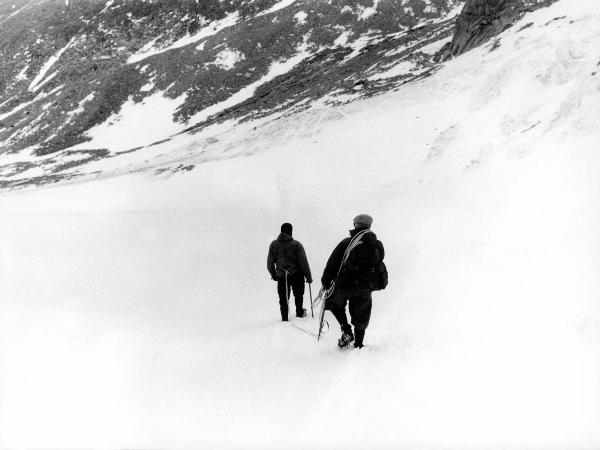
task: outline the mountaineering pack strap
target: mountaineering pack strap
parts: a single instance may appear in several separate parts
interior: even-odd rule
[[[340,274],[341,270],[348,258],[351,251],[357,246],[361,243],[360,240],[365,234],[370,231],[367,229],[356,234],[351,240],[348,245],[346,249],[336,277]]]

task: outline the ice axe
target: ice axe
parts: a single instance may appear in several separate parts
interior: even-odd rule
[[[307,283],[309,284],[309,292],[311,308],[311,317],[314,318],[313,297],[312,299],[312,296],[311,283]]]

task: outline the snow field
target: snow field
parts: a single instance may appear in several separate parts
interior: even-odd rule
[[[600,317],[597,300],[600,291],[599,182],[598,78],[590,75],[597,60],[599,14],[590,15],[591,3],[562,3],[528,16],[535,25],[522,31],[509,30],[497,50],[479,49],[451,62],[436,75],[395,93],[343,107],[343,114],[327,116],[314,134],[297,135],[254,156],[203,163],[191,172],[164,179],[131,174],[97,181],[2,195],[0,231],[0,413],[0,448],[162,447],[177,448],[386,448],[593,449],[599,446]],[[294,223],[295,237],[304,244],[314,274],[313,296],[327,257],[361,211],[374,215],[374,230],[385,245],[391,286],[376,294],[364,351],[338,352],[336,321],[322,342],[279,322],[275,288],[266,271],[266,250],[284,220]],[[299,324],[314,332],[315,320],[299,319]],[[565,13],[569,18],[541,27],[550,20]],[[244,135],[239,131],[239,153],[244,153]]]

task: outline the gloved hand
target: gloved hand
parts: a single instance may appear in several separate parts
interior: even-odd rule
[[[279,281],[277,276],[271,276],[272,280],[275,281]]]
[[[311,277],[306,277],[306,282],[309,284],[311,284],[313,280],[312,279]]]

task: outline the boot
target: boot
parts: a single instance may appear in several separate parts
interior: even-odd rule
[[[296,313],[296,316],[302,318],[302,317],[306,317],[306,310],[304,307],[302,310],[298,310]]]
[[[342,329],[342,334],[338,341],[338,345],[341,349],[347,346],[354,341],[354,336],[351,328],[348,324],[348,326],[343,326]]]
[[[363,348],[363,341],[365,333],[365,329],[355,329],[355,338],[354,347],[357,348]]]

